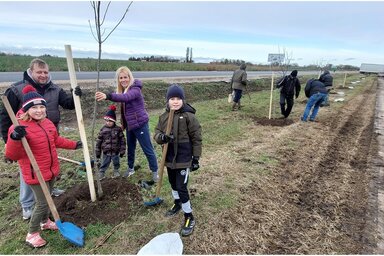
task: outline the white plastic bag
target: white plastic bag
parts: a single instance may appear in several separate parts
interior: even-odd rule
[[[138,255],[182,255],[183,249],[183,244],[179,234],[177,233],[165,233],[155,237],[142,247],[137,254]]]
[[[232,93],[228,95],[228,103],[233,103],[234,93],[234,91],[232,91]]]

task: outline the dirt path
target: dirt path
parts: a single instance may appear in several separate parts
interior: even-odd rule
[[[235,153],[234,166],[241,166],[242,161],[254,163],[252,168],[240,168],[236,170],[248,177],[248,184],[242,177],[237,184],[242,196],[238,207],[217,214],[200,227],[204,232],[199,239],[189,240],[186,246],[188,254],[373,254],[376,246],[377,240],[377,193],[376,174],[370,165],[377,152],[376,136],[374,132],[374,114],[376,99],[376,83],[366,87],[363,93],[350,100],[341,108],[321,109],[319,122],[313,123],[296,122],[288,127],[280,128],[263,128],[257,125],[248,129],[248,140],[240,142],[231,149]],[[231,169],[231,163],[225,160],[229,155],[228,151],[215,152],[216,162],[228,162],[227,169]],[[262,155],[269,157],[271,161],[259,162],[256,157]],[[201,240],[211,245],[203,246]],[[278,158],[278,164],[272,159]],[[224,169],[222,175],[227,176]],[[263,176],[258,170],[263,171]]]

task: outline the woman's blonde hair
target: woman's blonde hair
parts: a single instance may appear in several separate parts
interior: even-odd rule
[[[116,93],[121,93],[126,92],[133,83],[134,82],[134,78],[132,74],[132,73],[128,67],[124,66],[122,66],[116,70],[115,76],[117,87]],[[129,78],[129,84],[127,88],[125,88],[120,84],[119,79],[120,73],[122,73],[122,72],[127,74]]]

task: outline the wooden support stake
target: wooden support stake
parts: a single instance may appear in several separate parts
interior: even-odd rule
[[[343,87],[345,87],[346,80],[347,74],[346,72],[345,74],[343,84],[342,88]]]
[[[75,95],[75,88],[77,85],[75,70],[72,55],[71,45],[65,45],[65,49],[66,53],[68,69],[70,78],[71,87],[73,90],[73,96],[74,100],[77,119],[80,136],[83,146],[83,150],[86,169],[91,198],[91,201],[94,202],[96,201],[96,194],[94,185],[93,176],[90,159],[86,134],[85,132],[84,123],[81,105],[80,98],[79,96]]]
[[[269,113],[269,119],[271,119],[272,102],[273,100],[273,94],[274,78],[274,72],[272,71],[271,86],[270,100]]]

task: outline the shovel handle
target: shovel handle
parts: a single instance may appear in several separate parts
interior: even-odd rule
[[[164,169],[167,151],[168,149],[168,143],[167,143],[163,145],[162,156],[160,164],[159,180],[158,183],[156,190],[156,197],[159,197],[161,188],[162,186],[162,182]],[[166,131],[166,135],[169,136],[171,132],[172,124],[173,124],[174,110],[171,109],[168,116]]]
[[[47,202],[54,218],[55,222],[60,220],[60,218],[53,200],[46,184],[35,158],[27,141],[25,137],[24,136],[21,140],[21,141],[30,161],[33,168],[36,174],[41,187]],[[19,124],[13,111],[11,107],[7,97],[3,95],[1,97],[8,114],[14,126],[20,125]],[[22,175],[20,178],[23,179]]]
[[[58,156],[58,159],[69,162],[77,164],[81,166],[86,166],[81,162],[70,159],[64,157]]]

